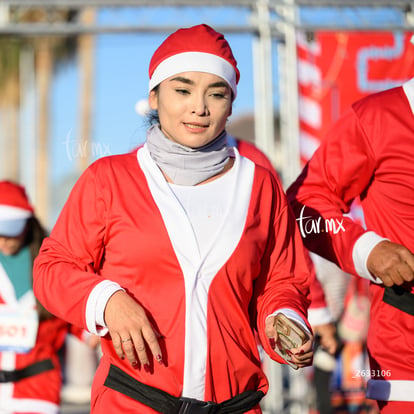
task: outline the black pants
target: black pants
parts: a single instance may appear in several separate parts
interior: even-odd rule
[[[314,385],[316,393],[316,398],[317,408],[320,414],[333,414],[334,412],[331,402],[331,393],[330,386],[331,378],[333,373],[331,372],[324,371],[314,366]]]

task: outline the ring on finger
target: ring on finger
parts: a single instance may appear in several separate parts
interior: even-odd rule
[[[126,343],[127,342],[132,341],[131,338],[127,338],[129,339],[121,340],[122,343]]]

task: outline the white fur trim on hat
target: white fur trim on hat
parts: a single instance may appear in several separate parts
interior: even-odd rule
[[[205,72],[214,74],[224,79],[229,85],[233,91],[235,97],[237,93],[236,73],[233,66],[226,60],[216,55],[202,52],[186,52],[174,55],[162,61],[156,68],[149,82],[149,91],[150,91],[164,80],[178,73],[195,71],[196,72]]]
[[[9,220],[22,219],[26,219],[32,216],[32,212],[22,208],[6,205],[0,205],[0,220]]]
[[[0,236],[13,237],[19,236],[23,231],[26,224],[28,218],[32,217],[32,212],[21,208],[5,205],[0,205]]]

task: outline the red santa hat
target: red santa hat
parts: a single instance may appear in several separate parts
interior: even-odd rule
[[[150,91],[164,80],[176,74],[191,71],[212,73],[224,79],[232,89],[235,97],[237,94],[237,86],[240,76],[237,66],[237,62],[228,43],[223,36],[208,25],[202,24],[193,27],[180,29],[170,35],[158,48],[152,57],[149,67],[149,89]]]
[[[10,181],[0,181],[0,236],[13,237],[19,236],[23,232],[28,218],[30,218],[33,214],[34,210],[29,200],[23,187]]]

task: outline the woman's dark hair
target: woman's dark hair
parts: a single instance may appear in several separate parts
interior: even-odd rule
[[[31,254],[32,264],[33,269],[33,263],[35,259],[39,253],[41,245],[44,239],[48,235],[46,230],[35,216],[28,219],[26,227],[26,235],[24,243],[24,246],[28,246]],[[36,298],[37,310],[40,320],[51,319],[49,318],[55,317],[43,307],[40,302]]]
[[[36,217],[32,216],[27,220],[26,235],[24,245],[29,247],[31,253],[32,261],[36,258],[39,253],[42,242],[47,237],[47,233]]]
[[[146,117],[146,122],[148,126],[150,126],[161,123],[160,122],[158,112],[157,110],[153,110],[151,109],[148,113]],[[151,90],[154,91],[157,95],[159,90],[159,85],[157,85]]]
[[[148,114],[146,118],[147,125],[150,126],[161,123],[160,122],[158,112],[157,110],[151,110]]]

